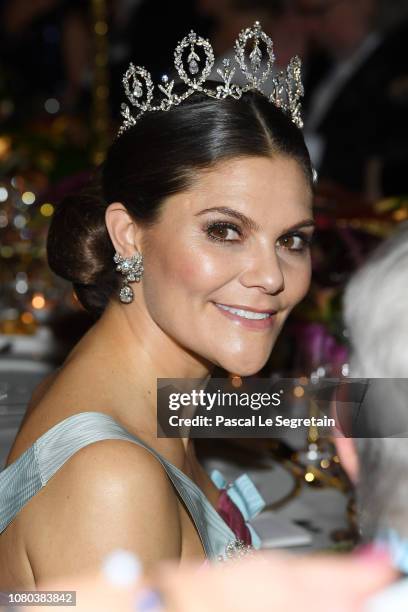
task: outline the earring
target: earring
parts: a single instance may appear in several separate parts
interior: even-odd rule
[[[132,288],[127,284],[130,282],[139,282],[143,275],[144,270],[143,265],[143,255],[139,253],[127,258],[123,258],[119,253],[115,252],[113,259],[116,264],[116,271],[120,272],[125,277],[123,283],[122,287],[119,293],[120,301],[124,303],[128,303],[132,302],[134,295]]]

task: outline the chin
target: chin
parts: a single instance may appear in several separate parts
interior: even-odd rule
[[[222,360],[219,364],[222,368],[230,373],[243,377],[252,376],[256,375],[265,365],[269,357],[259,360],[249,362],[244,359],[240,360],[225,360],[223,363]]]
[[[239,368],[235,368],[235,370],[228,370],[235,375],[239,375],[241,377],[255,376],[262,368],[264,366],[259,366],[261,367],[253,368],[243,367]]]

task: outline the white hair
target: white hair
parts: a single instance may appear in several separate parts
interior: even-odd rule
[[[350,364],[350,376],[358,378],[393,378],[408,379],[408,222],[399,225],[397,231],[377,248],[367,262],[351,279],[345,290],[343,305],[344,318],[352,349]],[[403,537],[408,537],[408,437],[381,437],[354,439],[359,458],[360,470],[357,489],[360,529],[364,538],[372,538],[382,528],[393,527]],[[407,379],[387,385],[387,393],[373,409],[378,425],[382,418],[385,432],[387,420],[396,419],[405,425],[402,431],[408,431],[408,410]]]
[[[352,377],[377,377],[404,378],[408,377],[408,221],[400,225],[395,233],[377,248],[367,262],[352,278],[346,288],[343,301],[344,318],[352,347],[350,370]]]

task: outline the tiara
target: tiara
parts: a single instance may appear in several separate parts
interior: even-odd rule
[[[298,128],[303,128],[300,99],[304,94],[301,78],[301,59],[297,56],[293,57],[285,70],[278,73],[272,80],[272,90],[270,94],[265,93],[262,87],[272,72],[275,59],[272,40],[261,28],[260,22],[256,21],[253,27],[242,30],[234,44],[234,59],[223,59],[221,68],[216,70],[222,81],[215,89],[207,88],[205,82],[212,72],[215,61],[213,49],[208,39],[204,39],[192,31],[178,43],[174,53],[174,66],[182,82],[187,86],[185,91],[180,94],[173,93],[175,81],[169,79],[168,75],[163,75],[158,88],[163,94],[161,101],[157,104],[153,104],[155,87],[150,74],[144,67],[135,66],[131,63],[123,78],[123,83],[126,95],[131,105],[137,109],[136,114],[132,114],[129,106],[123,102],[121,106],[121,114],[124,119],[117,136],[134,125],[143,114],[154,111],[166,111],[182,102],[196,92],[201,92],[212,98],[223,99],[230,97],[238,100],[245,92],[253,90],[265,95],[270,102],[287,114]],[[232,81],[238,67],[246,79],[242,87]],[[248,41],[252,41],[252,50],[248,49]]]

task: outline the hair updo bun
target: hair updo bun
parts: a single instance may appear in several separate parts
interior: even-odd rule
[[[144,225],[154,224],[158,220],[163,200],[191,187],[199,170],[208,168],[220,161],[245,156],[271,157],[281,155],[294,158],[301,166],[310,185],[313,189],[313,175],[309,155],[301,132],[283,112],[258,93],[250,90],[238,100],[230,99],[216,100],[197,92],[181,104],[165,112],[152,112],[144,114],[134,126],[125,131],[111,146],[102,169],[101,185],[78,196],[69,196],[57,207],[51,222],[47,245],[49,266],[59,275],[71,281],[82,305],[93,314],[101,314],[111,298],[117,299],[122,279],[113,262],[114,250],[105,222],[105,210],[111,202],[121,202],[135,221]],[[178,93],[176,85],[173,92]]]
[[[119,286],[119,279],[113,263],[114,249],[105,224],[105,212],[107,204],[103,197],[101,189],[96,184],[79,194],[66,197],[56,208],[48,234],[47,247],[48,262],[51,269],[60,276],[72,282],[77,296],[82,305],[90,312],[94,314],[100,314],[104,309],[111,295]]]

